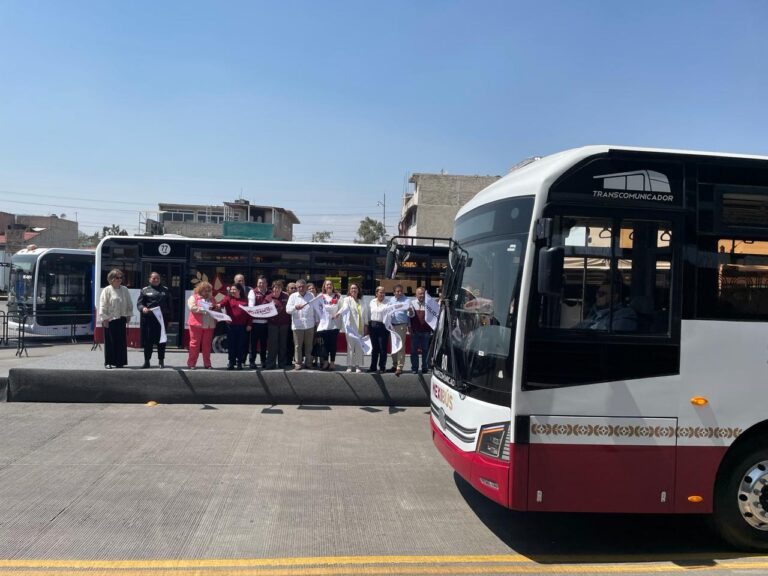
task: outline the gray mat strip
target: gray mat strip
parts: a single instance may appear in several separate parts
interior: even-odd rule
[[[332,405],[377,406],[429,406],[429,377],[425,375],[404,374],[397,378],[394,374],[362,374],[338,372],[292,371],[234,372],[215,370],[182,371],[178,370],[78,370],[12,369],[9,373],[7,387],[7,402],[145,403],[153,400],[160,403]]]

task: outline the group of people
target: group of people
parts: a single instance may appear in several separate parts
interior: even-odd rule
[[[186,368],[195,369],[201,355],[204,368],[210,368],[214,331],[222,316],[227,323],[228,369],[258,368],[268,370],[285,368],[335,370],[338,336],[343,329],[346,334],[348,366],[346,372],[363,372],[366,352],[370,352],[369,372],[386,372],[387,348],[391,329],[403,344],[392,354],[392,371],[399,376],[405,368],[405,336],[411,334],[411,371],[425,373],[429,370],[428,357],[432,329],[426,318],[425,289],[419,286],[413,299],[404,296],[402,285],[393,286],[394,295],[387,299],[384,288],[379,286],[369,304],[365,305],[360,284],[350,283],[345,297],[338,293],[331,279],[324,280],[319,295],[314,285],[301,279],[286,284],[277,279],[269,287],[266,277],[259,276],[253,289],[246,286],[244,274],[236,274],[223,299],[217,302],[214,298],[211,283],[200,281],[186,303],[189,309],[189,350]],[[130,294],[122,284],[123,273],[115,268],[107,275],[108,284],[101,293],[98,318],[104,329],[105,367],[121,368],[127,364],[126,326],[133,310]],[[143,368],[149,368],[154,346],[157,347],[159,366],[164,368],[165,352],[165,329],[170,316],[170,294],[157,272],[152,272],[137,300],[144,357]]]
[[[108,285],[101,291],[97,316],[104,331],[105,368],[123,368],[127,363],[126,327],[133,313],[133,305],[129,290],[123,285],[124,273],[118,269],[112,269],[107,276]],[[141,368],[149,368],[153,349],[157,347],[159,366],[164,367],[166,344],[165,330],[170,314],[170,293],[167,287],[161,284],[160,273],[152,272],[149,277],[149,284],[141,289],[136,305],[140,315],[140,331],[144,354],[144,362]]]

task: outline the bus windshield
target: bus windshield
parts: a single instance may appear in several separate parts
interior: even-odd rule
[[[444,286],[444,305],[436,337],[435,369],[448,383],[473,395],[472,389],[486,390],[506,393],[510,392],[514,334],[522,265],[530,227],[533,204],[533,198],[526,197],[499,201],[463,215],[456,223],[455,236],[458,246],[451,251],[451,263]]]
[[[33,282],[36,264],[38,259],[37,255],[14,255],[12,259],[9,288],[8,301],[9,309],[15,309],[16,306],[27,304],[31,305],[34,294]]]

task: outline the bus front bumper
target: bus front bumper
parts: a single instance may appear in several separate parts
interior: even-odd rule
[[[461,450],[447,438],[436,423],[434,418],[430,418],[433,442],[443,456],[459,475],[481,493],[504,507],[520,510],[525,509],[525,481],[528,471],[524,469],[527,459],[527,446],[510,445],[510,461],[491,458],[473,451],[467,452]],[[517,466],[510,463],[521,464]]]

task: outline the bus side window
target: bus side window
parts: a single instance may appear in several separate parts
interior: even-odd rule
[[[700,240],[697,285],[697,318],[766,320],[768,314],[768,241],[728,238],[713,236]]]
[[[670,327],[671,279],[671,226],[669,222],[580,217],[557,217],[559,228],[554,241],[565,248],[563,288],[560,296],[540,295],[539,328],[570,330],[592,330],[615,333],[667,335]]]

